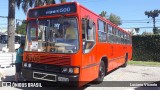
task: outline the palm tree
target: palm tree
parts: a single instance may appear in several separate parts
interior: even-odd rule
[[[34,7],[46,5],[53,4],[57,3],[54,1],[56,0],[35,0],[34,5]]]
[[[8,13],[8,40],[7,47],[9,48],[9,52],[14,52],[15,50],[14,42],[15,44],[14,40],[15,42],[15,0],[8,0],[9,4],[8,2],[8,10],[9,8]]]
[[[25,13],[25,15],[29,7],[33,7],[34,4],[34,7],[46,5],[52,4],[56,4],[55,0],[15,0],[18,8],[19,10],[21,4],[22,6],[22,8]],[[66,2],[66,0],[60,0],[61,4],[62,3]]]
[[[145,11],[145,15],[147,15],[149,17],[147,18],[152,17],[153,21],[153,31],[155,35],[157,32],[157,28],[156,30],[155,23],[156,23],[155,18],[159,16],[160,12],[160,10],[156,10],[152,11]]]
[[[54,1],[56,0],[16,0],[17,7],[20,8],[20,5],[22,5],[22,8],[25,14],[26,14],[29,7],[33,7],[34,4],[34,7],[46,5],[53,4],[57,3]]]

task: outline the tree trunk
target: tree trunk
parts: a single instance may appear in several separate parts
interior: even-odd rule
[[[9,52],[14,52],[15,50],[15,44],[14,46],[15,42],[15,0],[8,0],[9,3],[8,8],[9,9],[8,12],[8,42],[7,47],[9,48]]]
[[[155,28],[155,22],[156,24],[155,17],[152,17],[153,19],[153,28]]]

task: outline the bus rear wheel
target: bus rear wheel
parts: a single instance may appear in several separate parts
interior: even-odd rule
[[[122,66],[122,67],[126,67],[127,65],[128,58],[128,54],[126,54],[125,58],[125,62]]]
[[[95,81],[97,83],[101,83],[103,80],[106,74],[105,71],[105,65],[103,59],[100,64],[98,77]]]

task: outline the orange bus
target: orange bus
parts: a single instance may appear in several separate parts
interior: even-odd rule
[[[95,81],[102,82],[106,74],[110,71],[120,66],[126,66],[128,60],[131,60],[132,56],[132,42],[130,34],[114,24],[89,10],[81,5],[75,2],[71,2],[67,3],[57,4],[38,7],[29,10],[27,17],[27,32],[26,36],[25,47],[23,57],[23,68],[22,70],[23,76],[27,81],[34,80],[47,81],[59,83],[63,82],[68,83],[73,81],[77,82],[77,86],[81,86],[95,80]]]

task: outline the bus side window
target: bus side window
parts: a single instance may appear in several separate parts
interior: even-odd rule
[[[99,42],[106,42],[107,40],[106,27],[106,23],[104,21],[100,20],[98,20],[98,38]]]
[[[83,46],[83,53],[87,53],[90,52],[95,43],[95,25],[92,21],[88,20],[84,20],[83,18],[82,23],[82,32]]]
[[[109,43],[113,43],[114,36],[113,35],[113,28],[109,23],[108,25],[108,41]]]
[[[82,39],[85,40],[85,31],[86,27],[85,24],[85,20],[82,20]]]

